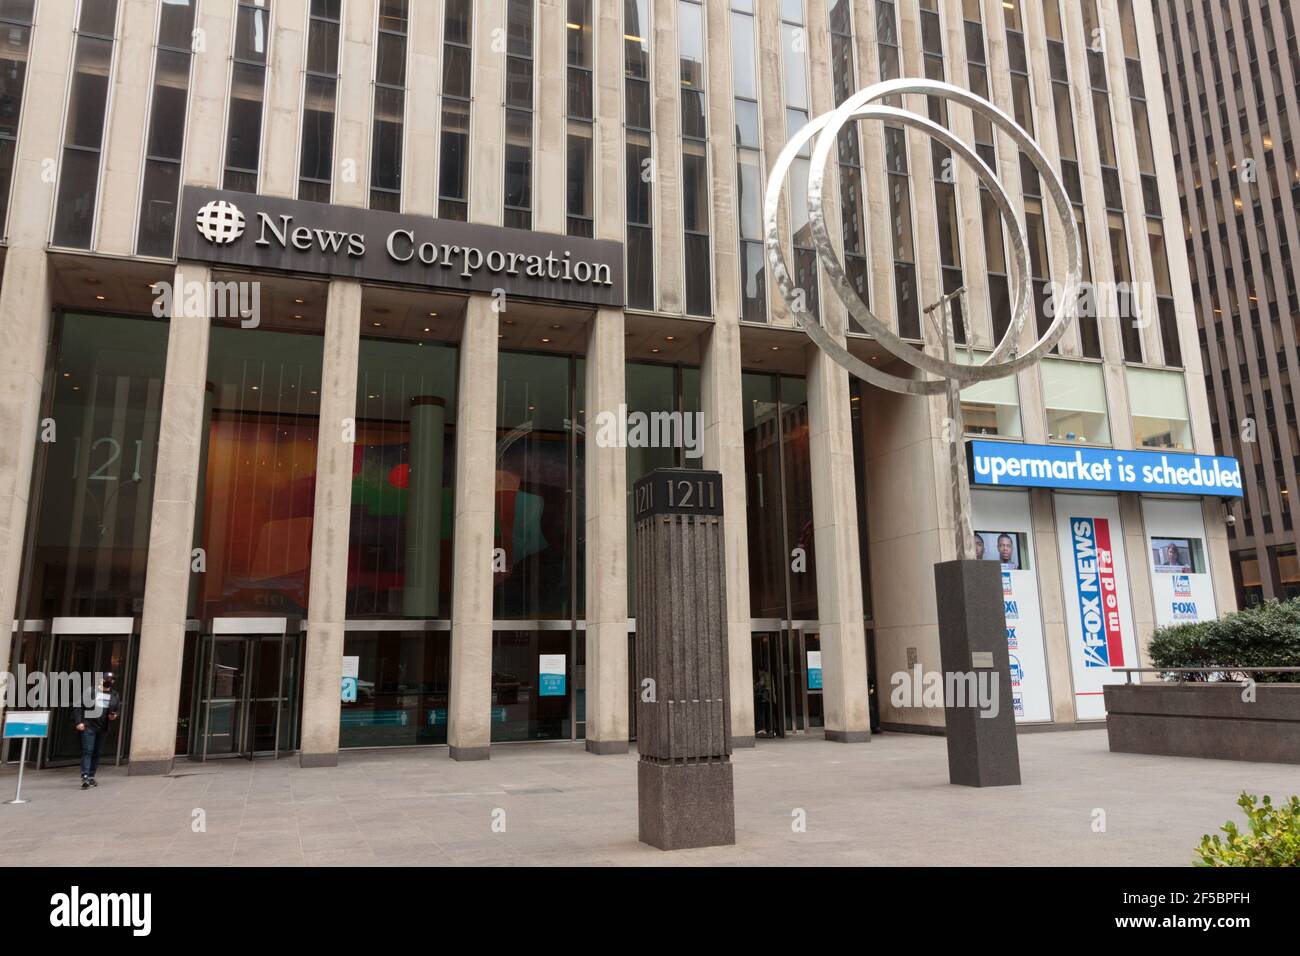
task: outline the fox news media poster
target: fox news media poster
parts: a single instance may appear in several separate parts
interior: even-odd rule
[[[1011,674],[1012,704],[1017,722],[1044,722],[1052,719],[1043,636],[1037,575],[1034,567],[1028,493],[1021,491],[972,491],[972,522],[976,528],[974,549],[976,558],[999,561],[1001,568],[1001,582]]]
[[[1063,582],[1063,593],[1074,688],[1077,720],[1102,719],[1105,715],[1103,685],[1125,682],[1125,675],[1115,673],[1114,668],[1139,667],[1122,527],[1117,497],[1057,494],[1054,499]]]
[[[1151,577],[1156,624],[1160,626],[1214,619],[1218,616],[1212,578],[1208,571],[1203,514],[1200,501],[1180,501],[1144,498],[1142,504],[1144,521],[1152,565]]]

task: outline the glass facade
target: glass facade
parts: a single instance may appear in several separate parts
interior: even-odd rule
[[[239,0],[236,16],[231,74],[231,90],[227,121],[224,182],[225,189],[247,192],[257,192],[266,82],[268,70],[271,23],[271,0]]]
[[[1101,364],[1046,359],[1040,364],[1049,441],[1107,445],[1111,442],[1103,371]]]
[[[31,29],[35,0],[11,0],[0,5],[0,234],[5,231],[18,132],[24,95],[31,38]]]
[[[685,312],[694,315],[712,314],[711,219],[709,179],[705,49],[706,45],[704,8],[697,0],[678,0],[678,50],[681,83],[680,90],[682,189],[685,265]]]
[[[445,744],[447,740],[450,646],[449,635],[445,632],[403,631],[353,632],[344,635],[344,658],[354,658],[358,684],[356,701],[342,703],[340,714],[340,748]]]
[[[742,408],[745,432],[745,455],[751,615],[756,618],[792,620],[817,620],[816,564],[813,536],[812,483],[809,449],[807,387],[804,379],[791,376],[746,372],[742,376]]]
[[[341,0],[312,0],[310,10],[299,170],[298,199],[326,203],[330,201],[331,193],[339,58]]]
[[[306,617],[314,508],[323,343],[320,335],[215,325],[211,333],[208,364],[209,394],[206,410],[201,502],[196,511],[195,542],[205,553],[206,573],[194,576],[190,617],[204,621],[227,615]]]
[[[627,304],[629,308],[651,310],[655,307],[655,286],[652,128],[653,114],[650,90],[650,69],[651,25],[649,21],[649,0],[624,0],[624,92],[626,207],[625,249],[627,280]]]
[[[89,248],[92,242],[97,204],[101,154],[111,85],[117,5],[117,0],[85,0],[80,11],[66,117],[52,242],[56,246]]]
[[[46,423],[42,431],[33,486],[29,571],[22,585],[27,618],[45,620],[55,616],[130,616],[139,613],[143,601],[168,332],[168,324],[152,319],[69,313],[56,317],[56,344],[44,401]]]
[[[371,145],[372,153],[370,203],[371,208],[400,212],[402,192],[404,110],[406,101],[408,9],[407,0],[383,0],[379,15],[376,51],[374,106]]]
[[[505,137],[505,203],[503,224],[509,228],[530,229],[532,224],[534,64],[534,13],[532,0],[507,0],[507,16],[506,39],[507,54]]]
[[[440,218],[467,221],[468,215],[469,145],[473,15],[473,0],[447,0],[445,6],[443,36],[442,105],[438,176]]]
[[[136,250],[138,255],[164,257],[172,256],[176,232],[176,217],[181,177],[181,162],[185,133],[196,0],[180,0],[161,6],[154,69],[154,74]]]
[[[362,338],[360,345],[347,596],[347,618],[394,618],[449,619],[452,572],[452,550],[457,348],[430,343]]]

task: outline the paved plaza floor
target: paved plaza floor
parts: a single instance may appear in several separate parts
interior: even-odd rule
[[[1292,766],[1109,753],[1104,730],[1026,734],[1019,737],[1023,786],[980,790],[948,785],[944,739],[889,733],[852,746],[805,738],[765,742],[735,754],[736,846],[664,853],[637,841],[636,755],[592,757],[577,742],[494,746],[489,762],[455,763],[440,749],[344,753],[337,768],[300,770],[295,759],[178,763],[171,777],[129,777],[123,768],[102,768],[98,789],[81,792],[76,768],[28,772],[24,787],[27,806],[0,805],[0,857],[5,865],[715,865],[1189,865],[1201,835],[1241,816],[1234,803],[1241,789],[1280,798],[1300,791],[1300,769]],[[0,797],[11,798],[16,774],[9,767],[0,772]],[[1105,832],[1093,830],[1102,812]]]

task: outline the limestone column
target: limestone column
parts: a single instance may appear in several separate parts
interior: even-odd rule
[[[355,439],[356,387],[358,373],[361,285],[356,279],[330,280],[324,334],[308,612],[308,627],[304,657],[300,766],[334,766],[337,762],[340,714],[340,690],[346,604],[347,565]]]
[[[864,742],[870,738],[869,704],[854,475],[848,373],[817,348],[809,346],[807,371],[814,536],[821,650],[823,663],[823,698],[826,740],[839,742]]]
[[[741,354],[740,331],[737,320],[720,317],[707,339],[702,356],[701,399],[704,420],[703,443],[703,468],[722,473],[728,646],[732,747],[754,747],[753,686],[743,416],[741,397]]]
[[[175,270],[160,424],[139,651],[132,718],[129,772],[133,775],[170,773],[175,749],[191,576],[191,553],[203,447],[212,300],[207,295],[190,297],[184,291],[196,282],[208,289],[212,274],[208,267],[184,262]],[[199,315],[186,310],[199,302]]]
[[[408,617],[439,618],[439,596],[443,491],[444,448],[446,411],[444,399],[437,396],[416,396],[411,401],[409,412],[409,456],[411,465],[406,508],[406,557],[403,596],[403,612]]]
[[[497,352],[498,316],[489,297],[476,295],[469,298],[460,350],[456,422],[450,684],[448,726],[449,757],[458,760],[488,759],[490,739],[493,586],[491,561],[494,544],[497,399]]]
[[[46,257],[42,248],[12,248],[6,255],[0,297],[0,432],[10,440],[10,453],[0,456],[0,624],[0,675],[8,673],[12,622],[27,610],[16,607],[33,468],[40,424],[40,411],[51,313]],[[0,693],[0,711],[4,706],[4,694]],[[0,691],[5,678],[0,676]]]
[[[597,754],[626,753],[629,749],[627,603],[627,489],[626,450],[616,445],[605,447],[594,439],[594,431],[589,427],[585,446],[586,604],[586,751]],[[599,308],[589,329],[585,370],[586,422],[595,424],[603,414],[616,413],[625,400],[624,317],[621,309]]]

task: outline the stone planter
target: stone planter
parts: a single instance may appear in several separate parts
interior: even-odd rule
[[[1254,702],[1242,701],[1243,686],[1235,683],[1145,683],[1108,685],[1104,688],[1110,751],[1118,752],[1300,764],[1300,684],[1256,684]]]

